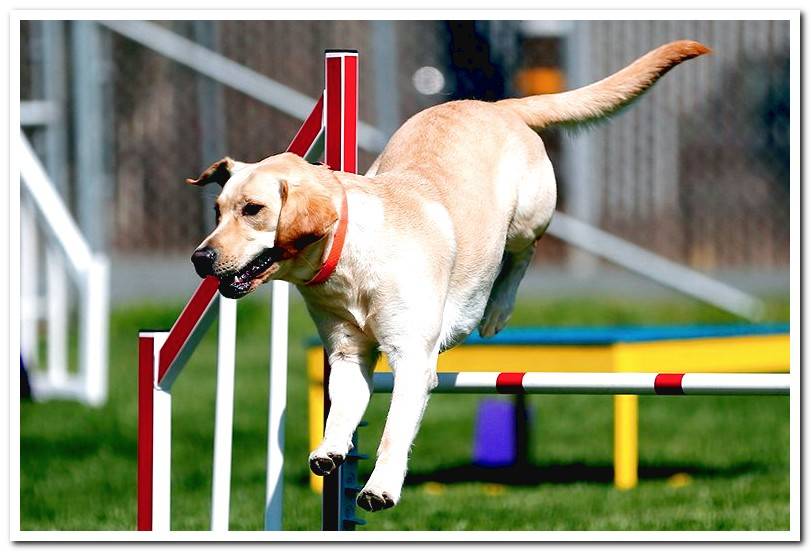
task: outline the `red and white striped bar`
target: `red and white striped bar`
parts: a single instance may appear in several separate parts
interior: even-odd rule
[[[438,385],[432,393],[543,394],[628,395],[788,395],[790,390],[790,374],[740,373],[699,373],[677,374],[638,373],[548,372],[504,373],[494,372],[464,372],[460,373],[438,373]],[[374,375],[374,392],[391,393],[393,386],[393,373],[379,373]]]
[[[323,151],[315,151],[321,138],[323,138],[323,129],[324,95],[322,94],[311,112],[289,145],[286,151],[294,153],[306,159],[315,161],[320,158]]]
[[[358,83],[358,52],[354,50],[327,50],[325,62],[325,162],[333,170],[357,173]],[[351,500],[341,488],[341,467],[332,474],[324,477],[322,496],[322,530],[338,531],[343,529],[342,516],[344,501]],[[330,406],[328,388],[330,369],[325,350],[324,355],[324,413],[325,425]]]
[[[214,309],[210,309],[219,298],[218,290],[219,280],[212,276],[204,278],[170,330],[159,354],[157,381],[162,388],[169,390],[202,337],[210,326],[214,319]]]

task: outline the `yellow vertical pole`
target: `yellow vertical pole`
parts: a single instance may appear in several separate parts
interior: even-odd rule
[[[323,364],[321,348],[308,351],[307,357],[308,389],[308,410],[309,424],[308,422],[310,450],[315,450],[319,445],[323,436],[324,428],[324,405],[323,376]],[[322,493],[323,483],[323,478],[314,474],[310,470],[310,485],[312,490],[318,493]]]
[[[614,479],[615,487],[621,490],[634,488],[638,481],[638,397],[634,395],[614,395]]]

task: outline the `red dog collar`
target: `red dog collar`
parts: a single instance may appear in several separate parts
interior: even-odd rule
[[[319,270],[312,279],[305,283],[307,285],[315,285],[320,284],[327,280],[333,273],[340,259],[344,243],[348,225],[348,208],[347,197],[345,189],[341,185],[342,195],[342,200],[340,213],[337,227],[334,233],[331,247],[328,255],[326,259]]]

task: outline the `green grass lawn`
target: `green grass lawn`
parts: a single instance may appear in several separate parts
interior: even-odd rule
[[[398,508],[374,514],[362,513],[368,530],[789,530],[789,420],[788,397],[642,397],[640,401],[640,485],[631,491],[616,491],[612,485],[612,405],[610,397],[546,396],[527,397],[533,413],[531,429],[531,466],[520,473],[482,472],[470,468],[472,426],[479,396],[433,396],[412,453],[410,473]],[[136,411],[137,329],[170,326],[183,304],[174,304],[138,305],[115,310],[110,323],[110,398],[105,408],[93,409],[69,402],[23,403],[21,410],[21,530],[132,530],[136,513]],[[232,530],[260,530],[263,523],[269,309],[256,297],[240,302],[231,515]],[[176,530],[206,530],[209,524],[216,341],[216,329],[210,330],[173,389],[172,528]],[[283,526],[291,530],[318,530],[320,521],[320,498],[309,489],[306,380],[303,341],[316,333],[301,302],[292,307]],[[511,325],[725,322],[735,320],[719,311],[688,302],[641,302],[559,299],[520,302]],[[366,417],[370,425],[360,430],[361,450],[374,456],[388,404],[388,395],[374,397]],[[788,303],[778,302],[770,318],[788,320]],[[361,479],[368,477],[372,462],[361,463]]]

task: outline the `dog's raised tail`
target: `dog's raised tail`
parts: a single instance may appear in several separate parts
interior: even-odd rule
[[[564,124],[587,123],[610,115],[632,101],[653,85],[663,75],[672,68],[684,61],[711,52],[710,48],[698,42],[689,40],[680,40],[663,45],[649,52],[621,70],[595,83],[573,90],[561,93],[502,100],[495,104],[517,114],[531,127],[538,130],[551,126]]]

